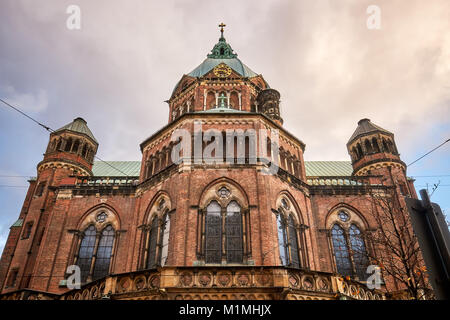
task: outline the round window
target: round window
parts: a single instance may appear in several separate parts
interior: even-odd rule
[[[344,211],[340,211],[338,214],[339,219],[344,222],[347,222],[349,219],[349,215]]]

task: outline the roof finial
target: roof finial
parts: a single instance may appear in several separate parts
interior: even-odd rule
[[[218,26],[220,27],[221,37],[222,39],[223,37],[224,27],[226,27],[226,26],[223,22]]]

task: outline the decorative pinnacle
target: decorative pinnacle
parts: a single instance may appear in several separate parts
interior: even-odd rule
[[[223,37],[224,27],[226,27],[226,26],[223,22],[218,26],[220,27],[221,37],[222,39]]]

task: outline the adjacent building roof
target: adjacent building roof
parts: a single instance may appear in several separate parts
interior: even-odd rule
[[[125,176],[124,173],[131,177],[137,177],[140,173],[141,161],[108,161],[109,165],[104,162],[98,161],[94,161],[93,169],[92,169],[94,176],[101,176],[103,177],[107,176],[111,177],[116,176],[116,177]],[[309,176],[351,176],[353,169],[350,161],[305,161],[306,175]]]
[[[84,134],[91,138],[93,140],[97,143],[99,142],[95,139],[95,138],[90,129],[88,128],[87,123],[83,118],[79,117],[75,119],[70,123],[66,125],[55,131],[56,132],[67,130]]]
[[[352,176],[353,168],[350,161],[305,161],[306,176]]]
[[[358,126],[353,134],[349,140],[349,143],[359,136],[362,135],[369,133],[376,132],[376,131],[386,133],[392,135],[392,133],[387,130],[380,127],[371,122],[370,119],[364,118],[365,119],[361,119],[358,123]]]
[[[92,170],[94,176],[109,177],[120,177],[124,176],[136,177],[140,175],[141,161],[107,161],[106,163],[101,161],[94,161],[94,164]]]
[[[23,219],[19,218],[11,227],[11,228],[14,227],[21,227],[23,224]]]

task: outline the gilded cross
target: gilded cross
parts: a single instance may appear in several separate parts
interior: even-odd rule
[[[224,27],[226,27],[226,26],[223,22],[218,26],[222,29],[220,29],[221,33],[221,37],[223,37]]]

